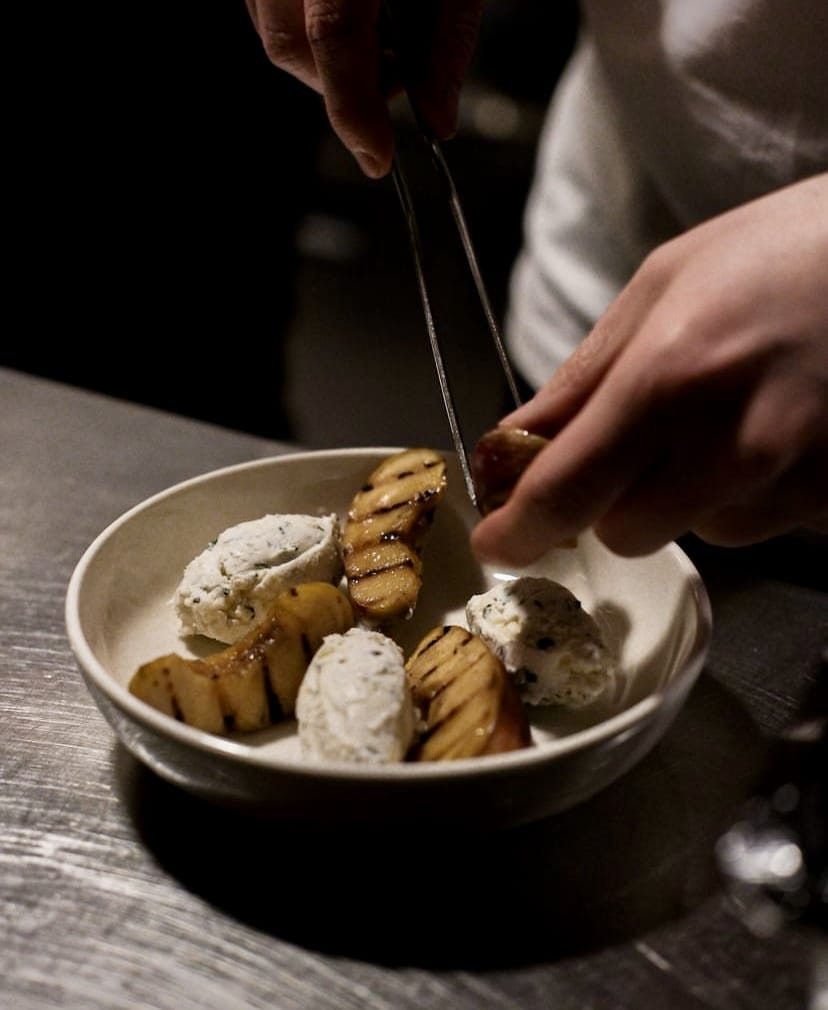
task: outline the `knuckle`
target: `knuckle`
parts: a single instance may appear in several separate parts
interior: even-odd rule
[[[768,483],[781,472],[787,462],[788,452],[786,447],[780,444],[777,436],[771,432],[767,431],[760,435],[754,435],[749,438],[740,438],[735,448],[733,462],[733,477],[744,486],[751,487]]]
[[[642,402],[675,408],[677,404],[711,395],[721,380],[718,370],[719,351],[710,345],[707,335],[709,329],[699,310],[686,305],[681,312],[661,310],[651,316],[644,327],[638,332],[632,345],[636,360],[636,396]]]
[[[661,287],[672,274],[675,268],[676,254],[676,240],[669,240],[658,245],[647,253],[636,272],[635,278],[636,282],[654,287]]]
[[[813,399],[799,397],[796,402],[791,402],[784,411],[765,409],[749,413],[737,435],[734,451],[734,462],[739,479],[760,485],[773,481],[803,458],[815,451],[821,438],[824,438],[824,406]]]
[[[681,236],[663,242],[647,252],[639,264],[632,277],[629,285],[643,301],[655,304],[674,283],[681,272],[683,258],[682,247],[682,240]]]
[[[785,445],[785,436],[781,430],[781,418],[774,424],[771,419],[764,417],[760,419],[748,413],[738,421],[728,450],[722,455],[722,463],[729,470],[731,483],[740,483],[747,482],[750,487],[764,478],[770,479],[782,466],[788,455],[788,450]]]
[[[307,4],[305,30],[308,41],[313,49],[325,49],[338,48],[357,35],[359,31],[364,25],[364,19],[359,16],[358,5],[342,4],[332,0],[315,0]]]
[[[264,50],[271,63],[284,69],[290,69],[299,64],[300,60],[300,54],[304,45],[304,38],[296,31],[280,26],[264,23],[260,29],[260,36]]]

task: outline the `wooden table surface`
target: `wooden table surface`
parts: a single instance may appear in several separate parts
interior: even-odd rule
[[[791,926],[762,937],[747,928],[716,869],[714,842],[766,770],[771,738],[786,727],[815,680],[828,634],[825,543],[792,538],[737,552],[687,545],[712,594],[715,628],[709,660],[683,711],[660,744],[630,774],[585,804],[541,823],[493,835],[435,834],[408,838],[346,829],[316,833],[217,809],[156,778],[119,745],[85,688],[65,637],[63,609],[68,578],[87,545],[126,509],[175,482],[221,466],[287,451],[288,447],[0,369],[0,624],[5,641],[0,669],[0,989],[2,1010],[41,1008],[188,1010],[669,1010],[825,1010],[819,933]]]

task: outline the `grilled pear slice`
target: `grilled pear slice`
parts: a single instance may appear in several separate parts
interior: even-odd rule
[[[130,692],[154,708],[182,722],[211,733],[221,734],[226,731],[225,717],[216,679],[211,676],[204,661],[187,659],[177,654],[167,654],[144,664],[135,672],[128,685]],[[251,691],[254,708],[264,709],[264,714],[252,717],[250,729],[267,725],[267,703],[262,684],[260,689]]]
[[[522,429],[499,427],[484,433],[475,445],[470,458],[470,467],[477,496],[478,509],[484,517],[505,503],[519,478],[535,457],[548,444],[546,438]]]
[[[343,529],[343,559],[349,597],[358,618],[368,624],[382,625],[398,617],[408,617],[414,612],[422,583],[421,549],[423,540],[433,521],[435,510],[446,489],[446,466],[444,458],[436,451],[425,448],[412,448],[390,456],[374,470],[352,500]]]
[[[409,755],[411,761],[440,761],[474,757],[510,751],[530,746],[531,738],[528,717],[518,691],[502,663],[482,639],[460,626],[450,625],[433,629],[422,639],[405,665],[413,697],[425,723],[425,731]]]
[[[192,659],[173,654],[162,656],[139,667],[129,683],[129,691],[155,708],[189,725],[216,734],[259,730],[293,715],[299,687],[312,657],[326,635],[346,632],[355,623],[350,602],[338,588],[326,582],[312,582],[293,587],[276,597],[264,619],[235,644],[204,659]]]

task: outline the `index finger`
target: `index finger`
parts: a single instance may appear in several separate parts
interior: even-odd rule
[[[329,121],[346,148],[353,154],[365,174],[375,178],[385,175],[390,169],[393,146],[391,119],[381,80],[381,51],[379,33],[380,0],[305,0],[305,31],[321,84]]]
[[[527,468],[504,505],[484,518],[472,532],[471,540],[474,551],[480,558],[522,566],[532,563],[551,548],[571,538],[596,523],[629,488],[661,457],[667,438],[667,426],[653,423],[652,405],[639,382],[631,383],[628,377],[635,369],[612,369],[577,414],[549,442]]]
[[[249,14],[268,58],[274,65],[292,75],[317,92],[322,90],[305,31],[305,17],[303,0],[245,0]]]
[[[651,269],[641,269],[608,307],[574,351],[556,370],[535,396],[502,419],[502,425],[527,429],[550,437],[576,415],[596,390],[623,351],[629,339],[646,320],[660,279]]]

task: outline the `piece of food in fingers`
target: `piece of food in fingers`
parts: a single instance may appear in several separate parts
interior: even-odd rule
[[[353,624],[353,610],[344,593],[330,583],[316,582],[292,587],[276,598],[264,619],[237,643],[204,659],[191,659],[172,654],[158,658],[140,666],[129,682],[130,692],[161,711],[189,725],[217,734],[259,730],[293,715],[300,685],[311,659],[327,635],[346,632]]]
[[[479,637],[459,626],[450,625],[433,629],[423,638],[405,664],[414,700],[425,722],[425,730],[409,756],[415,761],[440,761],[489,755],[524,748],[531,744],[530,729],[526,712],[517,690],[502,663]]]
[[[378,626],[400,617],[408,617],[414,612],[422,583],[421,544],[433,521],[434,513],[445,492],[447,482],[445,460],[441,454],[428,448],[412,448],[387,457],[371,474],[352,500],[343,529],[343,560],[349,596],[358,618],[367,624]]]
[[[547,438],[518,428],[498,427],[483,434],[474,446],[470,459],[470,467],[477,498],[478,511],[484,516],[504,504],[522,474],[534,458],[547,444]]]

